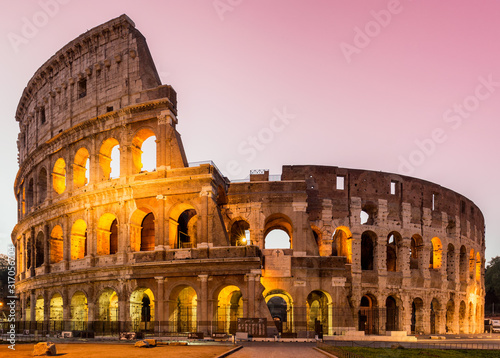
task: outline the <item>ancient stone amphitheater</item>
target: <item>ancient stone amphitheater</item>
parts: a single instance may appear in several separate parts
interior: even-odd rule
[[[188,164],[178,131],[176,92],[170,85],[162,85],[145,40],[125,14],[91,30],[64,46],[35,73],[23,93],[15,116],[21,129],[18,140],[19,168],[14,187],[18,205],[18,222],[11,236],[17,251],[17,289],[20,300],[20,329],[105,334],[121,331],[152,331],[170,334],[197,332],[222,335],[244,330],[254,336],[280,333],[284,336],[389,334],[482,332],[483,326],[484,296],[484,220],[480,209],[468,198],[431,182],[390,173],[322,166],[284,166],[280,179],[269,175],[269,171],[253,171],[246,181],[229,181],[211,162]],[[143,165],[145,156],[156,159],[156,168],[144,170]],[[146,154],[143,144],[151,139],[154,152]]]

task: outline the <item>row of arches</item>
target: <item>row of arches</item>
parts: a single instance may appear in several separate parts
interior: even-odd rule
[[[58,194],[64,193],[72,181],[71,189],[78,189],[88,185],[92,177],[99,182],[120,177],[120,165],[123,156],[119,141],[112,137],[106,139],[101,143],[99,151],[94,157],[86,146],[80,147],[75,153],[71,162],[67,163],[63,156],[56,159],[51,169],[43,166],[23,184],[21,185],[18,196],[19,209],[21,216],[26,214],[33,207],[44,202],[48,196],[49,183],[51,183],[53,191]],[[136,133],[132,141],[131,147],[132,174],[137,174],[143,171],[155,171],[157,151],[156,146],[156,136],[153,130],[148,128],[143,128]],[[91,177],[91,170],[97,170],[96,175]],[[71,182],[67,182],[69,177],[73,178]],[[49,181],[49,173],[52,179]]]

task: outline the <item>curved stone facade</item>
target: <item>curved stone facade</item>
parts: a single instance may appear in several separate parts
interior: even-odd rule
[[[436,184],[395,174],[323,166],[284,166],[280,180],[271,180],[267,171],[254,171],[246,182],[231,182],[211,163],[188,164],[177,128],[176,92],[170,87],[161,84],[144,38],[128,17],[123,16],[90,30],[62,48],[36,72],[24,92],[15,117],[19,123],[19,169],[14,186],[18,205],[18,222],[11,236],[17,250],[17,288],[21,301],[20,319],[25,328],[84,331],[139,331],[229,333],[245,329],[258,336],[276,332],[304,337],[322,331],[326,336],[351,331],[379,334],[397,330],[409,333],[482,333],[484,304],[484,221],[481,211],[468,198]],[[156,169],[143,171],[143,143],[153,137],[156,143]],[[269,238],[277,233],[286,239],[280,247]]]

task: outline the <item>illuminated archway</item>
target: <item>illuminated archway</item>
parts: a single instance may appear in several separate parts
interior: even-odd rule
[[[329,335],[332,327],[332,315],[331,296],[324,292],[319,290],[315,290],[310,292],[306,299],[307,311],[307,331],[313,331],[318,335],[321,333]]]
[[[230,234],[230,242],[231,246],[245,246],[250,244],[250,225],[244,220],[237,220],[231,225]]]
[[[460,251],[460,256],[459,271],[460,281],[464,283],[467,279],[467,266],[468,264],[467,251],[465,246],[461,246]]]
[[[291,296],[287,291],[276,289],[269,292],[265,295],[265,300],[268,308],[278,331],[282,333],[285,332],[294,332],[293,307],[293,301]]]
[[[44,321],[44,300],[43,296],[38,296],[37,300],[36,298],[35,315],[35,319],[37,323],[37,328],[41,329],[42,325]]]
[[[433,269],[437,269],[441,268],[442,262],[442,246],[441,241],[438,237],[434,237],[431,241],[432,244],[431,249],[430,257],[429,268]]]
[[[120,158],[119,143],[116,139],[112,138],[107,138],[101,146],[99,154],[99,163],[101,174],[101,180],[106,180],[120,176],[119,170],[120,164]],[[117,173],[114,172],[117,171]]]
[[[223,288],[219,293],[217,297],[217,332],[223,332],[231,334],[235,333],[237,329],[237,319],[243,317],[243,299],[241,291],[238,286],[231,285]]]
[[[76,260],[84,258],[87,254],[87,225],[84,220],[78,218],[73,225],[71,231],[71,260]]]
[[[459,332],[454,332],[454,326],[453,328],[454,320],[455,304],[453,300],[450,299],[447,304],[446,313],[446,333],[457,333]]]
[[[61,194],[65,191],[66,187],[66,164],[63,158],[59,158],[55,163],[53,169],[52,178],[53,176],[53,187],[56,192],[56,193]]]
[[[87,297],[82,291],[78,291],[73,294],[71,301],[70,310],[72,326],[72,330],[86,330],[86,328],[88,317],[88,310]]]
[[[460,302],[459,311],[459,333],[463,334],[464,333],[468,333],[465,328],[467,327],[466,322],[466,317],[467,315],[466,310],[467,312],[466,303],[463,301]]]
[[[97,255],[103,255],[116,254],[118,246],[118,230],[117,219],[115,215],[108,213],[102,215],[99,219],[97,230]]]
[[[63,239],[63,231],[62,226],[56,225],[52,230],[50,237],[49,247],[50,251],[50,260],[51,264],[57,263],[63,260],[63,246],[64,248]]]
[[[183,285],[184,286],[179,286],[170,294],[170,314],[169,321],[174,332],[197,332],[197,293],[192,287]]]
[[[110,288],[106,288],[100,295],[98,299],[98,328],[105,332],[110,331],[116,331],[118,327],[118,297],[116,291]]]
[[[155,217],[151,210],[147,208],[138,208],[133,214],[131,218],[131,225],[130,229],[131,234],[130,241],[132,251],[153,251],[155,247]]]
[[[332,238],[333,239],[332,246],[332,256],[341,256],[346,257],[348,263],[352,263],[352,234],[348,228],[344,226],[340,226],[335,229]]]
[[[481,257],[479,251],[476,255],[476,273],[475,278],[477,283],[481,282],[481,278],[482,262]]]
[[[49,319],[50,321],[50,329],[53,330],[59,331],[63,329],[63,299],[60,293],[55,293],[52,297],[50,301]]]
[[[142,129],[137,132],[132,141],[132,146],[131,146],[134,174],[140,173],[142,171],[152,171],[156,169],[156,139],[155,135],[153,131],[149,129]]]
[[[474,278],[475,270],[475,254],[474,249],[471,249],[469,255],[469,276],[472,280]]]
[[[80,188],[88,184],[89,175],[90,157],[88,150],[83,147],[76,152],[74,160],[73,169],[73,179],[75,188]]]
[[[130,317],[132,324],[132,329],[135,331],[150,331],[154,329],[155,311],[155,304],[153,292],[148,288],[139,288],[132,293],[130,297]]]

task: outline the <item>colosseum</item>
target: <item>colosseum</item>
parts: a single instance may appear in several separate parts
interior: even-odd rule
[[[15,116],[21,130],[18,139],[19,170],[13,186],[18,204],[18,222],[11,235],[17,254],[17,288],[19,299],[19,329],[27,330],[89,332],[96,335],[130,332],[219,335],[247,332],[253,337],[280,334],[284,337],[351,335],[405,336],[414,334],[477,333],[483,330],[484,300],[484,218],[479,208],[469,199],[437,184],[396,174],[330,166],[283,166],[281,176],[271,176],[267,170],[252,171],[246,181],[229,181],[212,162],[188,163],[177,127],[178,122],[176,92],[170,85],[162,85],[144,37],[127,16],[123,15],[86,32],[62,48],[37,70],[22,94]],[[155,159],[156,167],[145,171],[143,166],[146,157]],[[154,151],[147,153],[143,144],[152,140]]]

